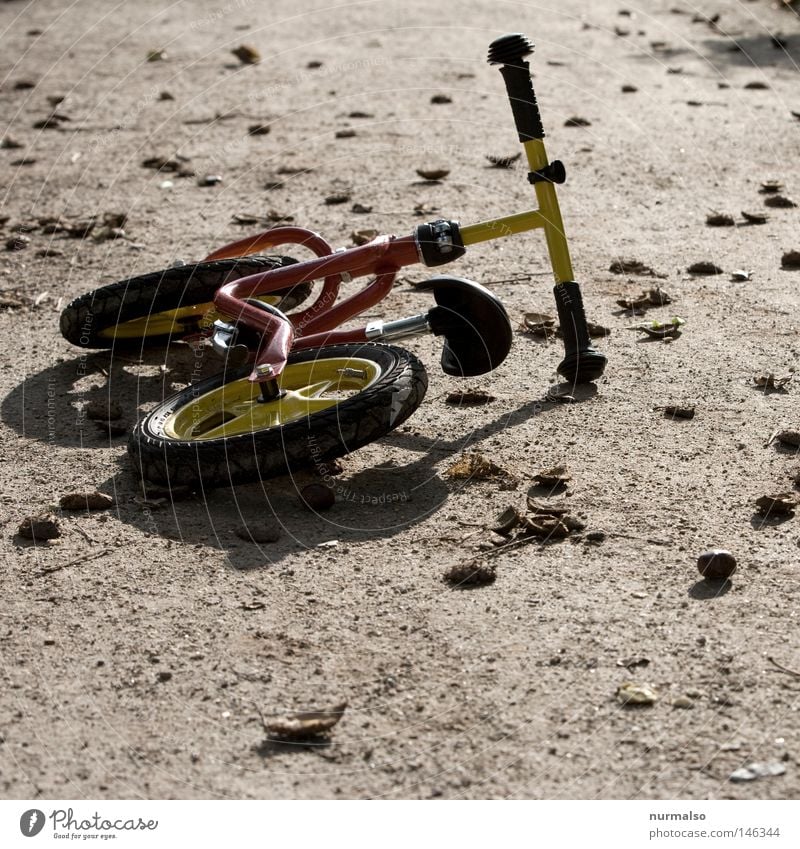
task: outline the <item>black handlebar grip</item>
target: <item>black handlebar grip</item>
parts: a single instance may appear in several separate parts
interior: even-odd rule
[[[558,373],[572,383],[587,383],[595,380],[602,375],[608,359],[591,345],[580,288],[577,282],[569,281],[555,285],[554,292],[560,325],[563,336],[565,351],[565,357],[558,367]]]
[[[488,55],[488,63],[501,65],[500,71],[504,79],[520,141],[524,142],[534,139],[541,139],[545,136],[537,102],[530,75],[529,64],[524,57],[533,52],[534,46],[532,42],[519,32],[502,36],[491,43]]]

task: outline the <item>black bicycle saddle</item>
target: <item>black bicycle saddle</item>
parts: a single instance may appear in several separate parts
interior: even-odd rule
[[[467,377],[485,374],[498,367],[505,359],[510,350],[513,336],[510,320],[501,301],[486,288],[470,280],[448,276],[436,276],[418,285],[418,289],[432,291],[437,306],[428,312],[429,324],[435,335],[446,337],[441,359],[442,370],[449,375]]]

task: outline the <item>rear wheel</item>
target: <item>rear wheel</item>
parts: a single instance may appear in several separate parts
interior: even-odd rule
[[[219,315],[214,308],[213,299],[215,293],[224,284],[250,275],[294,263],[293,258],[276,256],[251,256],[241,258],[185,265],[131,278],[97,289],[74,300],[63,310],[60,321],[61,334],[73,344],[83,348],[98,349],[126,346],[156,345],[193,333],[210,326]],[[304,283],[259,298],[285,312],[292,310],[310,295],[311,283]]]
[[[233,370],[196,383],[161,403],[142,420],[131,436],[129,451],[141,477],[154,482],[171,485],[200,484],[211,486],[235,484],[275,476],[296,468],[317,465],[371,443],[400,425],[422,402],[427,386],[427,376],[421,362],[407,351],[392,346],[368,343],[340,345],[292,353],[278,382],[282,396],[270,401],[262,401],[258,385],[248,382],[249,366]]]

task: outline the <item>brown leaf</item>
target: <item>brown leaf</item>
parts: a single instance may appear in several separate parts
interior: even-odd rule
[[[795,208],[797,205],[792,199],[780,194],[775,194],[767,197],[764,202],[765,206],[772,208]]]
[[[497,516],[491,529],[496,533],[506,536],[510,535],[513,530],[521,523],[522,517],[519,511],[515,507],[511,506]]]
[[[475,406],[487,404],[496,400],[496,398],[485,391],[481,390],[469,390],[465,391],[457,391],[449,393],[444,402],[450,405],[465,406]]]
[[[699,275],[715,275],[723,273],[723,269],[711,261],[702,261],[691,264],[687,269],[688,273]]]
[[[609,271],[616,274],[633,274],[653,276],[657,276],[656,272],[649,266],[636,259],[627,258],[623,258],[613,261],[609,267]]]
[[[257,49],[251,45],[243,44],[230,51],[241,63],[250,65],[257,64],[261,61],[261,55]]]
[[[61,532],[57,520],[51,516],[41,515],[27,517],[22,521],[18,528],[18,533],[21,537],[38,542],[57,538],[61,536]]]
[[[110,508],[115,502],[112,496],[95,490],[90,492],[79,492],[69,493],[62,496],[59,501],[59,505],[63,510],[74,511],[101,510]]]
[[[797,506],[797,497],[792,493],[787,492],[774,495],[764,495],[758,498],[755,503],[759,513],[766,516],[772,515],[787,516],[793,515]]]
[[[663,407],[664,416],[673,419],[678,418],[690,420],[694,418],[695,414],[695,406],[682,406],[668,405]]]
[[[442,180],[448,176],[450,172],[449,169],[417,169],[416,172],[421,178],[427,181],[438,181]]]
[[[521,152],[514,153],[516,154],[500,157],[491,155],[487,155],[486,157],[493,167],[506,169],[511,168],[516,161],[521,157]]]
[[[371,228],[355,230],[351,233],[351,239],[355,245],[364,245],[376,238],[379,234],[378,230]]]
[[[280,717],[262,717],[262,723],[265,730],[269,735],[287,740],[301,740],[328,736],[332,730],[340,721],[347,707],[347,702],[342,702],[329,709],[300,712]]]
[[[563,465],[558,465],[539,472],[532,477],[539,486],[554,487],[566,485],[571,479],[571,474],[567,466]]]
[[[477,451],[464,452],[460,459],[451,465],[444,473],[445,477],[452,479],[470,479],[481,480],[498,477],[508,477],[507,471]]]
[[[492,562],[469,562],[456,564],[444,572],[443,580],[453,586],[461,586],[470,585],[477,586],[493,583],[496,579],[496,565]]]
[[[727,214],[715,212],[708,215],[706,219],[706,224],[713,227],[722,226],[735,226],[735,220],[733,216]]]

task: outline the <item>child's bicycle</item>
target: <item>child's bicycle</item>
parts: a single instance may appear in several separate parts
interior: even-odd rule
[[[525,151],[539,208],[467,226],[443,219],[420,225],[408,237],[380,236],[365,245],[335,251],[321,236],[300,227],[281,226],[227,245],[197,264],[180,266],[100,288],[68,304],[61,317],[61,331],[70,342],[85,348],[108,348],[206,336],[226,364],[222,373],[189,386],[156,406],[134,429],[128,448],[142,477],[158,483],[220,485],[259,479],[342,456],[381,437],[403,423],[421,403],[428,385],[424,367],[413,354],[387,343],[430,332],[445,339],[440,365],[448,375],[471,376],[487,373],[504,361],[512,342],[512,328],[502,303],[483,286],[457,277],[435,276],[417,287],[432,293],[436,305],[426,313],[392,321],[375,321],[357,329],[336,329],[388,296],[399,268],[420,263],[433,268],[460,258],[468,245],[543,228],[556,285],[554,291],[566,353],[557,371],[572,383],[596,380],[603,372],[607,358],[590,343],[580,290],[573,274],[554,184],[565,181],[564,165],[548,161],[543,141],[544,133],[526,59],[534,47],[522,34],[508,34],[490,44],[488,62],[501,66],[518,134]],[[318,257],[301,263],[286,257],[256,255],[260,250],[296,243],[312,250]],[[375,278],[355,294],[338,301],[340,283],[372,274]],[[324,282],[311,307],[286,315],[310,295],[313,280]]]

